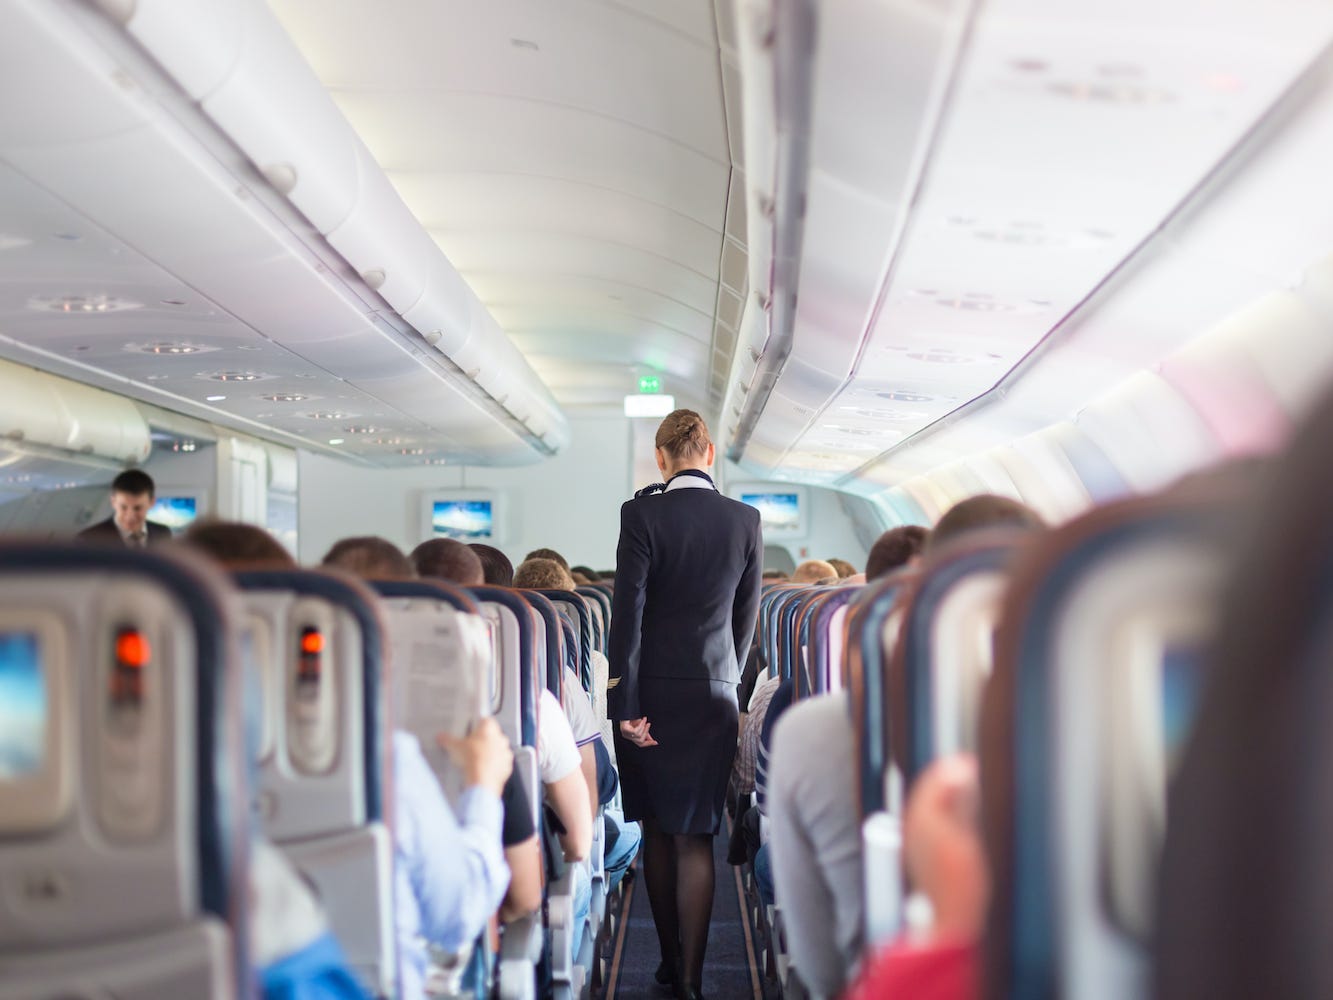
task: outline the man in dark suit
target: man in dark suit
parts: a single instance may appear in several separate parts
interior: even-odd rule
[[[147,515],[154,502],[155,488],[152,478],[141,470],[132,469],[121,473],[113,481],[111,489],[112,516],[81,531],[77,537],[81,541],[105,544],[122,544],[128,547],[141,548],[172,540],[171,529],[165,525],[148,521]]]

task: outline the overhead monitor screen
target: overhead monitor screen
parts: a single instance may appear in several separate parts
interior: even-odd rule
[[[0,632],[0,783],[31,776],[42,769],[48,721],[48,697],[37,635],[30,632]]]
[[[198,517],[198,497],[183,495],[179,496],[159,495],[147,515],[148,520],[168,526],[175,532],[181,531]]]
[[[490,541],[495,539],[496,533],[494,503],[490,500],[475,499],[471,500],[434,500],[432,507],[431,526],[433,536],[456,539],[464,542]]]
[[[760,510],[762,527],[765,532],[773,531],[778,533],[799,531],[801,524],[801,513],[800,495],[793,492],[742,492],[739,499],[744,503]]]

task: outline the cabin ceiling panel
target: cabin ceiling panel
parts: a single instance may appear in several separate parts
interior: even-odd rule
[[[1167,222],[1264,117],[1330,40],[1333,7],[1308,0],[1262,5],[1239,2],[1174,4],[1168,12],[1146,3],[1069,4],[1052,0],[995,0],[979,7],[937,133],[921,136],[913,152],[925,165],[899,243],[892,240],[897,195],[860,167],[883,153],[874,142],[859,151],[819,118],[851,114],[855,79],[838,69],[819,66],[811,153],[810,196],[792,359],[843,356],[825,345],[861,340],[853,371],[828,368],[846,381],[823,398],[788,390],[810,409],[807,424],[783,444],[791,419],[763,413],[754,432],[790,458],[836,451],[829,426],[867,431],[875,422],[833,419],[833,415],[874,408],[851,401],[863,389],[965,403],[988,392]],[[1208,299],[1235,301],[1255,286],[1235,265],[1225,266],[1211,289],[1199,286],[1210,243],[1214,262],[1233,254],[1258,271],[1265,268],[1261,253],[1244,246],[1244,230],[1198,227],[1189,234],[1197,259],[1163,279],[1161,315],[1137,302],[1133,315],[1095,315],[1077,330],[1078,352],[1065,367],[1085,365],[1102,388],[1159,358],[1205,328],[1192,321],[1214,315]],[[1309,181],[1283,212],[1269,205],[1265,232],[1274,244],[1318,188],[1313,179],[1330,152],[1328,133],[1306,131],[1287,142],[1301,151]],[[857,197],[885,206],[870,232],[852,230],[842,208]],[[944,415],[933,405],[912,421],[883,428],[889,449]],[[856,48],[830,7],[823,8],[834,29],[821,39],[821,60]],[[1312,252],[1322,244],[1308,232],[1287,244],[1287,277],[1297,257],[1291,243]],[[1005,390],[1019,394],[1045,367],[1045,356]],[[868,284],[865,263],[878,240],[880,274]],[[843,258],[829,252],[840,234],[858,251]],[[774,396],[793,378],[815,388],[790,362]],[[1040,377],[1062,399],[1058,373],[1052,369]],[[905,32],[911,18],[898,8],[885,9]],[[1256,184],[1249,215],[1265,218]],[[1263,190],[1283,189],[1276,177],[1266,177]]]
[[[270,4],[411,210],[517,345],[538,359],[533,366],[549,383],[563,364],[640,364],[673,374],[675,390],[706,400],[732,171],[712,0],[663,3],[574,0],[556,5],[527,0],[335,0],[317,5],[288,0]],[[628,378],[612,388],[623,395]]]

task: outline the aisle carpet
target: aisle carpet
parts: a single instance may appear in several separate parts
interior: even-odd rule
[[[763,997],[762,985],[753,978],[735,877],[736,869],[726,862],[727,837],[724,832],[713,840],[716,871],[714,906],[703,977],[703,993],[710,1000],[756,1000]],[[670,989],[658,985],[652,977],[661,958],[646,891],[641,877],[635,881],[619,968],[611,1000],[667,1000],[671,995]]]

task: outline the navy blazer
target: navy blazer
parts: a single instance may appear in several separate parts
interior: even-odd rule
[[[740,658],[748,654],[755,626],[761,588],[763,546],[759,510],[706,488],[685,488],[633,498],[622,506],[609,642],[608,718],[629,721],[643,716],[639,702],[639,681],[641,677],[691,679],[738,683]]]
[[[82,542],[92,542],[102,544],[124,543],[119,531],[114,522],[113,516],[95,524],[79,532],[76,538]],[[169,526],[155,522],[145,521],[146,542],[150,546],[170,541],[173,536]]]

